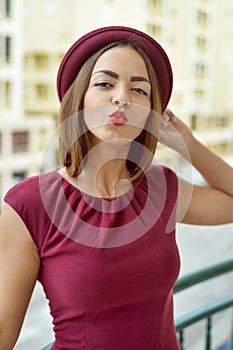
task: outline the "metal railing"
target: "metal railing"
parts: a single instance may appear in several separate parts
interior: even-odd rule
[[[175,324],[179,342],[180,346],[180,350],[185,350],[185,335],[184,333],[186,328],[202,320],[206,319],[206,324],[205,347],[203,350],[211,350],[211,340],[212,320],[212,316],[217,313],[221,311],[225,310],[233,306],[233,294],[199,309],[189,313],[184,316],[180,317],[175,320]],[[233,259],[232,259],[195,271],[180,277],[177,282],[174,288],[174,293],[178,293],[191,287],[202,282],[206,281],[229,272],[233,271]],[[233,331],[230,338],[232,339],[228,339],[230,345],[226,348],[232,350],[233,350]],[[50,344],[45,347],[41,350],[49,350],[53,344]]]
[[[185,339],[184,332],[186,328],[202,320],[206,320],[205,344],[205,348],[202,350],[211,350],[212,332],[212,316],[219,312],[233,307],[233,294],[226,297],[187,314],[183,316],[176,319],[175,322],[176,329],[181,350],[185,350]],[[200,283],[232,271],[233,271],[233,259],[232,259],[198,270],[180,277],[177,282],[174,288],[174,293],[177,293],[193,286]],[[231,339],[228,340],[230,345],[227,349],[233,350],[233,334],[231,334]]]

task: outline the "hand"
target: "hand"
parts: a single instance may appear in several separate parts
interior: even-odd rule
[[[188,146],[190,142],[194,139],[190,128],[173,113],[170,109],[166,109],[162,115],[161,123],[160,124],[159,136],[158,138],[160,143],[164,144],[170,148],[174,149],[187,159],[189,158],[188,151]]]

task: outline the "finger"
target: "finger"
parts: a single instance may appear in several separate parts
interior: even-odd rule
[[[177,119],[174,113],[168,108],[166,108],[163,114],[163,118],[167,123],[170,122],[170,123],[174,123]]]

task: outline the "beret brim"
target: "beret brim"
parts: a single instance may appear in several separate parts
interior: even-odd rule
[[[150,60],[158,78],[161,99],[162,111],[164,111],[169,101],[172,92],[173,78],[171,66],[167,54],[158,42],[146,33],[129,27],[121,26],[109,26],[93,30],[80,38],[73,44],[63,57],[58,71],[57,80],[57,91],[60,102],[61,101],[66,92],[70,87],[82,66],[89,57],[106,45],[112,42],[122,40],[136,40],[142,47],[148,56]]]

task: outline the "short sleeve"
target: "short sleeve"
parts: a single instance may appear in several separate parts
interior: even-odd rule
[[[24,223],[30,234],[39,252],[42,246],[44,237],[46,230],[46,226],[48,226],[48,219],[45,211],[43,205],[41,198],[39,184],[39,176],[35,176],[24,180],[14,186],[8,191],[4,197],[4,202],[11,206],[13,209],[19,216]]]

